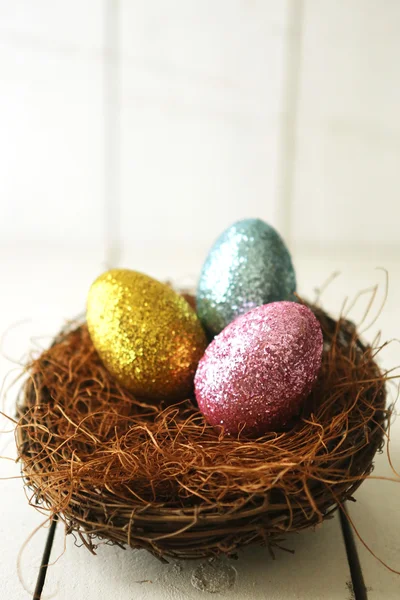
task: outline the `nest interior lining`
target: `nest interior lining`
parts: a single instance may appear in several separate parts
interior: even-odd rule
[[[140,400],[117,384],[102,364],[92,344],[85,323],[62,332],[51,347],[32,362],[20,402],[17,443],[26,484],[32,491],[32,503],[64,519],[68,532],[75,531],[92,551],[99,537],[124,546],[145,547],[155,555],[194,558],[222,553],[233,555],[240,546],[257,541],[277,546],[287,531],[298,531],[321,522],[341,503],[352,496],[355,490],[371,471],[374,454],[382,446],[387,415],[385,409],[385,378],[376,365],[373,350],[360,342],[354,325],[341,318],[337,323],[317,307],[311,307],[321,324],[324,336],[324,349],[319,379],[300,416],[286,431],[268,434],[256,440],[224,437],[206,424],[192,399],[171,406]]]

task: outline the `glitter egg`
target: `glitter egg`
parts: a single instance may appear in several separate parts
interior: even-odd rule
[[[323,337],[319,321],[308,307],[295,302],[281,301],[258,307],[239,317],[214,338],[199,363],[195,377],[195,393],[199,408],[208,422],[213,426],[222,427],[227,434],[236,434],[241,431],[248,436],[261,435],[269,431],[279,431],[293,417],[298,414],[305,399],[310,393],[320,368],[323,345]]]
[[[214,335],[218,333],[237,317],[258,306],[279,300],[294,300],[293,294],[296,288],[296,278],[290,255],[282,239],[275,229],[259,219],[246,219],[236,223],[226,230],[217,240],[208,255],[201,272],[197,293],[197,313],[207,331]]]
[[[124,269],[113,269],[101,275],[91,286],[87,304],[87,324],[92,341],[103,363],[118,381],[137,395],[146,398],[175,400],[184,398],[193,391],[193,380],[197,365],[206,348],[206,337],[196,313],[189,305],[187,301],[168,286],[141,273]]]

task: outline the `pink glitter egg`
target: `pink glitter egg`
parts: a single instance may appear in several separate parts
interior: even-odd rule
[[[247,436],[261,435],[269,431],[279,431],[294,416],[298,414],[304,401],[311,391],[321,365],[323,339],[320,323],[308,307],[294,302],[282,301],[260,306],[239,317],[230,324],[211,342],[199,363],[195,377],[195,392],[198,405],[205,418],[211,425],[224,428],[226,434],[236,434],[240,432]]]

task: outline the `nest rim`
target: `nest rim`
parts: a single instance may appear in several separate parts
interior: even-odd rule
[[[86,547],[94,553],[99,540],[125,547],[144,548],[161,559],[165,557],[192,559],[219,555],[236,556],[238,549],[252,543],[266,544],[271,550],[280,546],[286,534],[318,525],[347,500],[353,499],[353,494],[372,471],[375,453],[383,448],[388,419],[386,400],[385,378],[377,366],[372,348],[362,342],[353,323],[343,318],[336,321],[318,307],[309,305],[321,324],[324,337],[325,373],[333,368],[332,354],[342,352],[343,364],[351,360],[356,372],[360,371],[366,376],[360,381],[358,398],[350,397],[345,404],[350,416],[362,406],[368,413],[354,423],[354,418],[345,420],[335,439],[329,439],[325,457],[331,466],[329,472],[339,474],[335,481],[310,479],[296,490],[297,480],[291,494],[282,495],[278,484],[262,493],[242,493],[242,502],[206,502],[194,497],[192,503],[176,505],[172,502],[158,502],[140,501],[132,496],[131,502],[106,488],[88,487],[87,478],[79,491],[65,488],[61,503],[53,457],[59,441],[55,440],[53,446],[43,439],[48,435],[46,418],[51,392],[42,386],[40,370],[35,369],[39,361],[56,347],[68,342],[69,337],[84,329],[85,325],[73,326],[61,332],[56,338],[51,348],[30,365],[30,376],[24,385],[18,407],[18,423],[16,429],[16,440],[19,458],[26,487],[32,491],[31,503],[64,521],[67,533],[76,533]],[[303,427],[314,414],[310,405],[301,417]],[[276,436],[290,436],[293,430],[278,432]],[[292,476],[290,469],[282,470],[282,478]],[[333,381],[341,385],[342,371]],[[221,434],[215,431],[215,438],[221,440]],[[317,392],[310,394],[315,401]],[[54,369],[54,364],[49,362],[48,367]],[[343,447],[348,447],[348,451],[343,453]],[[309,427],[319,425],[310,422]],[[171,407],[162,408],[168,412]]]

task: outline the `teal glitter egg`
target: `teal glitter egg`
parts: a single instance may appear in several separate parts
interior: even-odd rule
[[[284,300],[294,300],[293,294],[296,289],[296,278],[290,254],[283,240],[275,229],[260,219],[246,219],[233,224],[218,238],[208,255],[201,272],[197,293],[197,313],[204,326],[210,334],[216,335],[237,317],[246,313],[256,307],[272,302]]]

